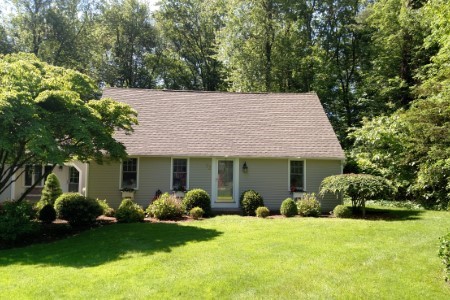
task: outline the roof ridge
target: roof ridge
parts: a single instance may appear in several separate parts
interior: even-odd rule
[[[191,93],[201,93],[205,94],[209,93],[214,94],[234,94],[255,95],[317,95],[316,91],[302,92],[245,92],[223,91],[215,91],[193,90],[186,90],[164,89],[155,89],[139,88],[117,87],[104,87],[103,90],[109,89],[114,90],[112,89],[121,90],[130,90],[153,91],[158,92]]]

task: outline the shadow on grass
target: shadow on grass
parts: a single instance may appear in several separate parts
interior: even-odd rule
[[[40,265],[53,265],[79,268],[96,266],[124,258],[127,254],[138,253],[145,255],[151,255],[156,252],[169,252],[176,247],[182,246],[189,242],[201,242],[213,239],[221,235],[219,231],[175,224],[162,224],[136,223],[134,224],[117,224],[103,227],[84,232],[76,236],[50,244],[41,244],[28,247],[0,251],[0,267],[15,264]]]
[[[404,209],[380,208],[366,207],[366,215],[365,220],[371,220],[375,221],[379,220],[386,221],[400,221],[417,220],[421,219],[421,215],[425,212],[422,210],[408,210]],[[355,218],[362,218],[362,215],[356,215]]]

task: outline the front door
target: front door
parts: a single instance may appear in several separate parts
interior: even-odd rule
[[[80,175],[79,177],[79,172],[75,167],[71,166],[69,169],[69,186],[68,188],[69,192],[75,192],[75,193],[79,192],[79,181]]]
[[[239,194],[238,189],[238,176],[239,172],[238,165],[238,159],[213,159],[213,169],[212,171],[213,179],[212,183],[213,187],[212,196],[212,207],[223,208],[235,208],[239,206],[238,197]]]

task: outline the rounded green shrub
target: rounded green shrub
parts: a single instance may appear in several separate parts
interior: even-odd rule
[[[96,220],[98,216],[102,215],[103,209],[95,199],[89,198],[77,193],[63,193],[55,202],[55,209],[58,217],[68,221],[70,225],[75,226],[89,226],[95,224]]]
[[[113,208],[109,208],[105,210],[104,211],[103,215],[107,217],[115,217],[115,213],[116,213],[114,209]]]
[[[333,210],[333,215],[337,218],[350,218],[352,215],[352,210],[350,207],[343,205],[337,205]]]
[[[183,213],[183,207],[180,200],[174,195],[170,195],[169,193],[164,193],[148,207],[147,212],[152,216],[160,220],[171,220],[176,219],[181,217]]]
[[[47,204],[39,211],[39,215],[38,218],[45,224],[50,224],[54,221],[56,220],[56,211],[53,206],[54,205],[48,204]]]
[[[297,201],[297,205],[298,213],[300,216],[309,217],[316,217],[320,216],[321,212],[321,206],[314,193],[310,194],[304,194],[302,198],[301,199]]]
[[[282,203],[280,208],[280,212],[283,216],[287,217],[291,217],[297,215],[298,213],[297,205],[296,205],[295,201],[291,198],[286,198]]]
[[[59,181],[57,177],[54,173],[50,173],[52,174],[49,174],[45,182],[44,188],[43,188],[40,200],[36,203],[36,208],[37,208],[39,212],[45,205],[49,204],[53,206],[56,200],[62,193],[62,192]]]
[[[0,242],[12,243],[21,238],[27,235],[35,232],[37,228],[32,220],[35,216],[33,209],[31,204],[26,201],[16,202],[18,201],[6,201],[0,204]]]
[[[103,215],[107,215],[106,214],[110,209],[111,211],[111,208],[107,202],[106,199],[102,200],[100,199],[96,199],[96,200],[100,206],[101,206],[103,211]]]
[[[123,199],[120,205],[115,214],[117,221],[121,223],[130,223],[141,222],[145,219],[145,214],[142,208],[132,200],[130,198],[126,198],[124,199]]]
[[[186,212],[189,212],[191,209],[195,207],[199,207],[203,209],[205,216],[210,216],[211,214],[211,201],[210,197],[208,193],[202,189],[194,189],[189,191],[188,191],[182,201],[183,206]]]
[[[263,198],[260,194],[253,190],[247,190],[241,194],[240,200],[240,204],[244,215],[254,216],[255,212],[258,207],[264,206],[264,203]]]
[[[258,207],[255,211],[257,217],[261,218],[265,218],[269,216],[270,215],[270,211],[267,207],[263,206],[259,206],[261,207]]]
[[[203,216],[204,212],[204,210],[200,207],[195,207],[191,209],[189,213],[191,217],[195,220],[197,220]]]

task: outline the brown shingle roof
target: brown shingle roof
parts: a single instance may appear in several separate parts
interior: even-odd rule
[[[115,137],[125,144],[129,155],[174,156],[240,157],[285,158],[329,158],[344,159],[343,151],[316,94],[312,93],[298,94],[275,93],[263,94],[150,90],[140,89],[106,88],[103,95],[128,104],[138,111],[139,124],[132,135],[127,136],[119,132]]]

